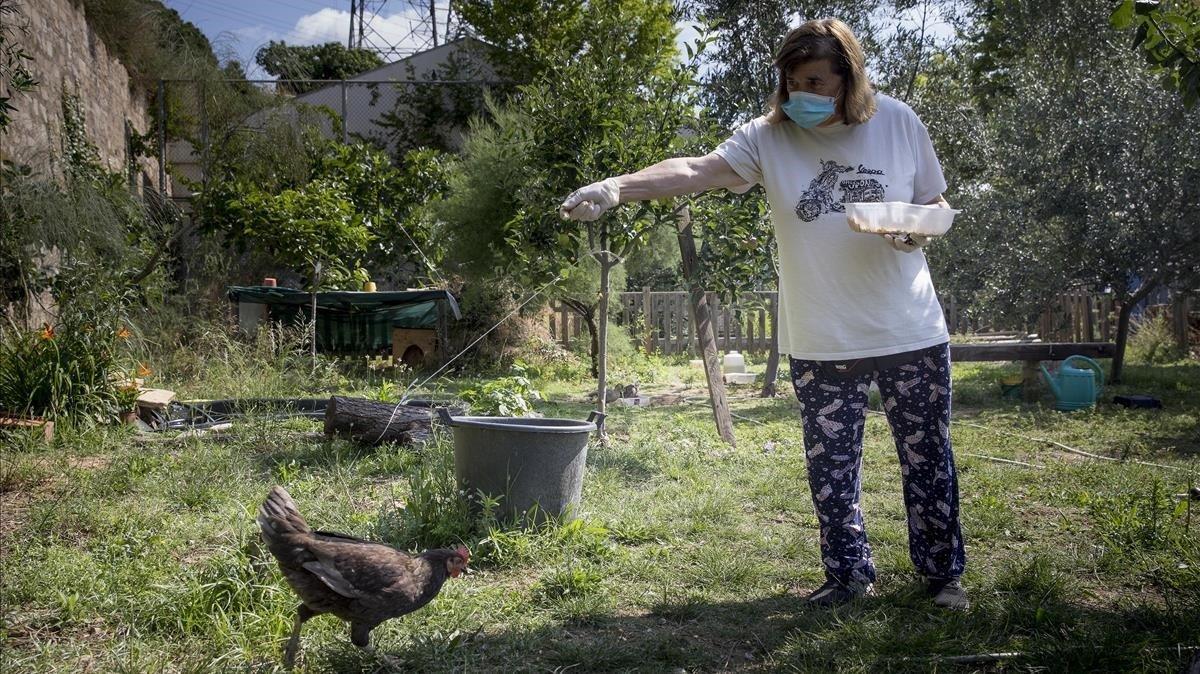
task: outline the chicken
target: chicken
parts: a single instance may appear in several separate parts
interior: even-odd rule
[[[294,501],[283,488],[275,485],[259,510],[257,521],[267,547],[276,558],[287,581],[301,599],[292,633],[284,654],[285,665],[291,669],[298,649],[300,629],[304,622],[316,615],[330,613],[350,623],[351,642],[368,651],[371,630],[383,621],[415,611],[435,598],[448,577],[457,577],[467,568],[469,553],[466,547],[435,549],[413,556],[389,546],[366,541],[342,534],[312,530],[299,512]]]

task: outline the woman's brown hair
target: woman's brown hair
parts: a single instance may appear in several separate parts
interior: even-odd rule
[[[769,104],[768,121],[773,124],[781,122],[788,118],[780,105],[788,100],[787,76],[797,66],[814,60],[829,59],[834,72],[843,78],[843,87],[837,101],[837,111],[847,125],[865,123],[876,111],[874,93],[865,71],[865,55],[860,44],[848,25],[838,19],[827,18],[808,21],[788,33],[781,46],[773,64],[777,70],[778,82]]]

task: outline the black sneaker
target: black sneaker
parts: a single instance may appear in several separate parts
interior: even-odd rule
[[[872,584],[851,583],[845,584],[835,579],[828,579],[822,586],[806,597],[807,604],[818,607],[827,608],[841,605],[860,598],[874,595],[874,589]]]
[[[952,610],[969,610],[970,604],[966,592],[958,578],[941,579],[937,578],[927,578],[927,591],[933,598],[933,603],[937,606]]]

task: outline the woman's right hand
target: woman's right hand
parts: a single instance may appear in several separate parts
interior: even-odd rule
[[[614,178],[609,178],[602,181],[590,184],[573,192],[564,200],[559,209],[560,216],[566,219],[582,221],[593,221],[597,219],[607,210],[619,204],[620,190]]]

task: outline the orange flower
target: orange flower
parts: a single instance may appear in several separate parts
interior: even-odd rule
[[[131,332],[125,327],[121,327],[116,334],[116,337],[123,340],[128,338],[131,336]]]
[[[152,370],[143,363],[139,363],[137,369],[137,376],[144,377],[149,376],[153,374]]]
[[[55,338],[56,334],[52,326],[44,322],[43,327],[40,333],[40,337],[44,340],[51,340]]]

